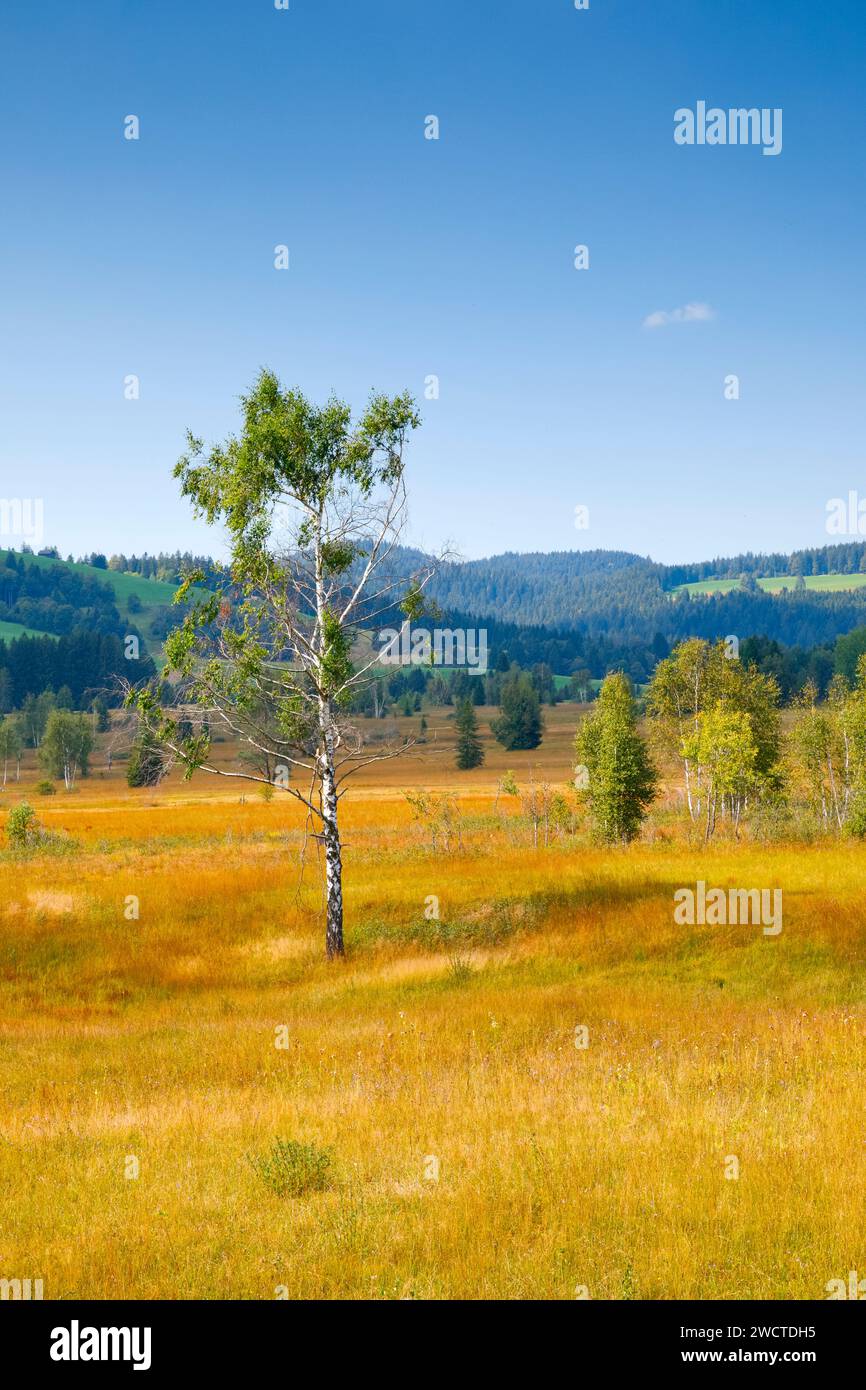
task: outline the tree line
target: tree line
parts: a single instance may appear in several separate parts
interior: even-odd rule
[[[602,840],[628,842],[636,835],[659,791],[658,757],[678,768],[684,811],[709,841],[723,823],[736,838],[746,816],[777,818],[783,824],[796,808],[806,809],[814,825],[823,830],[866,835],[866,652],[857,657],[852,677],[836,673],[824,701],[810,680],[794,699],[789,730],[783,734],[779,683],[754,665],[732,657],[725,644],[689,638],[658,664],[646,696],[647,738],[638,733],[638,705],[626,675],[614,672],[604,680],[596,706],[578,731],[575,749],[585,771],[585,799],[596,830]]]
[[[128,647],[119,635],[80,628],[59,638],[23,636],[8,642],[0,640],[0,715],[22,708],[28,697],[63,691],[68,694],[69,708],[88,709],[94,697],[101,695],[109,705],[116,706],[122,702],[122,685],[125,679],[148,680],[156,673],[154,663],[140,643],[137,658],[127,657]]]

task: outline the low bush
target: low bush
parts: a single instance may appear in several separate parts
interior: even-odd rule
[[[269,1150],[257,1155],[247,1155],[253,1169],[265,1184],[275,1195],[297,1197],[309,1192],[326,1190],[332,1183],[332,1153],[312,1143],[307,1144],[294,1140],[278,1140],[274,1141]]]

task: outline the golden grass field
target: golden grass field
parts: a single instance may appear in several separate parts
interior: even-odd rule
[[[120,767],[107,777],[97,752],[90,777],[70,795],[35,796],[33,766],[1,796],[4,810],[27,795],[47,828],[67,832],[80,846],[74,855],[0,856],[2,1109],[0,1113],[0,1277],[43,1278],[45,1298],[572,1299],[584,1288],[593,1299],[826,1298],[826,1281],[866,1267],[866,1059],[864,849],[849,843],[692,845],[676,809],[662,809],[640,842],[626,851],[595,848],[583,828],[537,850],[512,798],[494,798],[503,770],[567,782],[576,709],[567,704],[548,714],[549,734],[536,754],[506,754],[488,741],[488,765],[472,774],[454,773],[446,712],[429,713],[429,744],[371,770],[345,800],[347,960],[326,964],[314,848],[299,886],[300,818],[293,805],[207,776],[129,792]],[[717,885],[783,887],[784,931],[774,939],[754,927],[676,927],[672,893],[700,878]],[[333,1186],[298,1197],[274,1196],[247,1160],[282,1137],[331,1149]],[[402,793],[424,786],[458,791],[463,845],[433,854]],[[439,897],[439,921],[424,917],[429,896]],[[130,894],[139,900],[139,920],[124,916]],[[739,1158],[740,1178],[725,1178],[729,1156]]]

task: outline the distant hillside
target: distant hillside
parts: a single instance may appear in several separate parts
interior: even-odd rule
[[[625,552],[576,552],[526,556],[507,554],[488,559],[442,566],[430,590],[444,610],[524,626],[538,626],[623,645],[648,644],[659,634],[668,644],[687,636],[765,635],[789,645],[812,646],[833,641],[837,635],[866,622],[866,544],[830,547],[783,557],[736,557],[693,566],[664,566]]]
[[[619,666],[641,682],[676,642],[690,636],[760,638],[800,652],[822,649],[824,670],[836,638],[866,624],[866,541],[780,555],[747,555],[667,567],[633,553],[603,550],[523,554],[509,553],[480,560],[448,562],[440,566],[428,592],[450,625],[487,628],[491,662],[510,660],[526,666],[544,664],[560,676],[585,667],[596,678]],[[178,578],[167,578],[187,556],[112,557],[111,564],[128,563],[134,572],[87,563],[0,552],[0,621],[5,638],[28,629],[57,636],[81,626],[99,632],[140,632],[158,664],[165,635],[182,615],[171,603]],[[392,553],[388,568],[393,578],[425,564],[423,553],[405,548]],[[359,622],[371,632],[399,620],[400,613],[367,615],[362,609]],[[219,581],[219,565],[196,556],[212,584]],[[22,565],[30,572],[22,582]]]
[[[180,611],[171,605],[178,583],[118,571],[80,561],[64,560],[51,556],[0,550],[0,637],[7,640],[26,634],[60,636],[82,626],[92,631],[122,635],[137,633],[158,659],[165,634],[179,621]]]
[[[157,647],[165,601],[173,592],[172,586],[107,571],[99,566],[61,561],[56,557],[0,550],[0,715],[22,707],[27,699],[46,691],[63,692],[73,708],[87,708],[97,694],[111,705],[122,699],[123,682],[131,676],[130,660],[135,660],[135,679],[147,679],[156,672],[151,653]],[[128,637],[138,637],[138,649],[131,657],[127,649]]]

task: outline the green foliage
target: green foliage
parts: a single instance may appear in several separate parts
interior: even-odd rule
[[[706,839],[713,833],[719,805],[727,801],[732,808],[734,825],[737,830],[742,807],[747,796],[758,789],[760,782],[758,770],[758,749],[752,734],[752,722],[748,713],[718,701],[712,709],[698,714],[696,730],[684,740],[685,755],[702,770],[706,801]]]
[[[152,731],[145,726],[140,731],[134,743],[127,767],[127,783],[130,788],[156,786],[165,774],[166,764],[162,748]]]
[[[313,1143],[276,1139],[269,1149],[258,1155],[249,1155],[248,1160],[252,1168],[268,1188],[278,1197],[300,1197],[307,1193],[326,1190],[333,1182],[333,1162],[331,1150],[320,1147]]]
[[[655,742],[665,754],[678,759],[682,765],[685,795],[693,820],[706,813],[707,834],[712,834],[718,812],[729,815],[737,830],[746,799],[752,793],[762,796],[777,793],[781,785],[781,736],[778,682],[752,665],[728,655],[724,641],[711,644],[699,638],[680,643],[657,667],[646,697]]]
[[[143,689],[131,691],[127,699],[127,706],[135,708],[139,714],[142,730],[147,730],[159,747],[172,750],[184,768],[186,781],[206,761],[210,748],[210,733],[203,724],[197,734],[194,730],[191,722],[186,716],[174,720],[163,708],[160,702],[160,689],[151,685]]]
[[[543,729],[543,722],[539,697],[529,674],[524,672],[516,672],[503,682],[499,717],[491,723],[491,729],[496,740],[508,751],[533,749],[541,743]]]
[[[588,771],[587,801],[597,835],[605,842],[628,842],[635,837],[656,793],[657,775],[643,741],[637,733],[635,704],[628,678],[621,673],[613,673],[604,680],[594,709],[585,719],[576,736],[576,754]]]
[[[403,793],[413,813],[413,820],[429,830],[432,850],[436,852],[440,847],[446,851],[455,846],[460,849],[462,842],[462,830],[460,814],[455,797],[447,793],[437,794],[426,791],[420,791],[416,793],[408,792]]]
[[[861,655],[857,661],[853,688],[842,675],[834,677],[826,702],[819,706],[814,685],[808,685],[797,703],[795,719],[791,730],[789,754],[791,773],[797,787],[824,828],[847,829],[859,837],[866,833],[866,655]]]
[[[55,696],[51,690],[47,690],[38,696],[32,695],[28,696],[23,705],[20,716],[22,732],[29,747],[38,748],[45,731],[49,716],[56,706]]]
[[[439,606],[431,601],[425,594],[417,580],[413,580],[409,585],[400,602],[400,608],[406,619],[410,622],[416,622],[426,613],[435,617],[441,616]]]
[[[263,369],[252,391],[242,398],[243,430],[240,438],[230,437],[224,445],[215,445],[205,458],[203,441],[187,434],[188,450],[174,469],[184,495],[190,497],[198,514],[204,515],[210,524],[223,519],[236,542],[235,560],[242,556],[245,564],[255,568],[270,528],[270,508],[287,493],[317,513],[340,484],[352,485],[368,496],[377,482],[395,481],[402,467],[401,447],[407,431],[420,425],[420,418],[408,393],[393,399],[374,394],[359,424],[353,428],[349,406],[333,397],[319,408],[294,389],[283,390],[273,372]],[[307,525],[298,539],[308,543],[314,531]]]
[[[324,542],[321,547],[321,558],[323,571],[327,576],[340,575],[346,572],[352,564],[358,552],[358,547],[353,543],[334,540]]]
[[[854,684],[856,679],[858,662],[866,651],[866,626],[860,626],[847,633],[837,637],[834,652],[834,670],[837,675],[841,675],[849,684]]]
[[[351,642],[349,633],[343,628],[337,615],[330,609],[325,609],[323,617],[323,648],[320,664],[321,680],[323,692],[344,700],[351,693],[345,688],[353,670],[350,658]]]
[[[21,802],[9,811],[6,824],[6,834],[11,847],[19,850],[29,848],[38,840],[40,833],[40,827],[35,811],[29,803]]]
[[[67,790],[73,787],[78,773],[85,777],[88,772],[88,761],[93,745],[93,732],[90,718],[86,715],[58,709],[50,712],[39,750],[39,759],[45,769],[55,778],[63,777]]]
[[[560,791],[556,791],[547,781],[537,785],[533,777],[524,789],[519,792],[522,809],[531,826],[534,846],[538,847],[540,839],[545,847],[549,846],[551,834],[574,833],[576,826],[574,811],[568,800]],[[513,793],[518,794],[518,789],[515,784]]]
[[[857,790],[852,800],[848,820],[848,828],[853,835],[860,839],[866,838],[866,789],[861,786]]]
[[[125,629],[116,605],[116,595],[106,575],[97,575],[91,566],[74,566],[59,562],[51,557],[19,556],[13,564],[11,552],[0,551],[0,574],[2,585],[4,617],[29,628],[66,635],[79,626],[92,626],[93,630],[123,636]]]
[[[500,780],[499,787],[500,793],[517,797],[519,790],[515,775],[512,770],[508,770]]]

